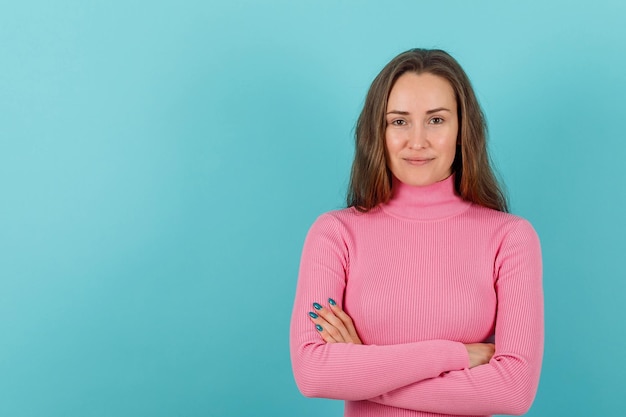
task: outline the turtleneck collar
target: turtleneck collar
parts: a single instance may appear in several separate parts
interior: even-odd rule
[[[433,184],[425,186],[413,186],[403,183],[394,176],[392,184],[392,196],[389,202],[382,205],[382,209],[389,214],[398,217],[415,220],[434,220],[446,218],[460,213],[466,210],[471,204],[457,195],[454,186],[454,175],[452,175],[443,180]]]

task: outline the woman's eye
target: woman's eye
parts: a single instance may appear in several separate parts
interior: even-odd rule
[[[399,119],[398,120],[394,120],[390,123],[393,125],[398,126],[402,126],[406,124],[407,123],[403,120]]]
[[[432,124],[439,124],[443,123],[444,119],[439,117],[435,117],[430,120],[431,125]]]

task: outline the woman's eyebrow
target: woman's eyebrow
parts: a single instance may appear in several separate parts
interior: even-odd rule
[[[426,111],[426,114],[430,114],[435,113],[442,111],[452,112],[451,111],[451,110],[447,108],[443,107],[433,109],[429,110]],[[396,110],[391,110],[386,113],[387,114],[394,114],[405,115],[409,115],[410,113],[406,111]]]
[[[441,111],[445,111],[450,112],[452,111],[447,108],[443,107],[439,107],[439,108],[432,109],[427,111],[426,114],[430,114],[435,113]]]

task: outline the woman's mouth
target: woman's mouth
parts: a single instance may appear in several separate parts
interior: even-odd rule
[[[417,166],[421,166],[426,164],[432,161],[435,158],[404,158],[405,161],[411,165]]]

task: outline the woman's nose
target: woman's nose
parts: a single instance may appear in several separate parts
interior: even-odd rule
[[[415,127],[410,134],[408,146],[411,149],[420,149],[428,147],[428,141],[426,135],[425,129],[419,127]]]

